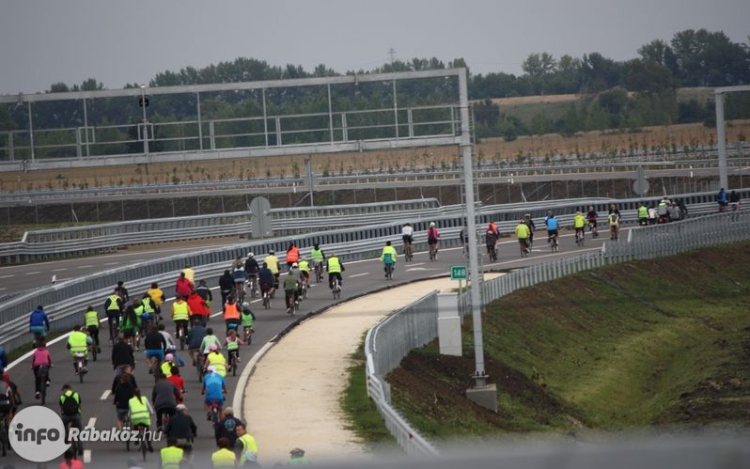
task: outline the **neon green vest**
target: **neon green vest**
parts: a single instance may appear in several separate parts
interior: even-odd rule
[[[319,249],[317,250],[313,249],[311,252],[311,258],[313,262],[322,262],[324,258],[323,255],[323,251]]]
[[[257,444],[254,438],[250,434],[246,433],[237,439],[237,440],[241,442],[243,446],[243,450],[240,459],[240,466],[244,465],[247,459],[244,453],[248,450],[257,455],[258,449]]]
[[[213,453],[211,458],[214,467],[235,467],[235,456],[233,452],[227,449],[223,448]]]
[[[70,336],[68,342],[70,346],[70,351],[72,354],[79,353],[84,353],[88,350],[87,340],[88,336],[84,333],[79,331],[74,331]]]
[[[138,424],[145,424],[150,425],[150,414],[148,408],[148,402],[146,397],[142,395],[142,402],[139,402],[138,398],[134,397],[129,400],[129,406],[131,421],[134,426]]]
[[[341,265],[338,258],[337,257],[333,257],[328,259],[328,272],[331,273],[341,273],[342,269],[341,270]]]
[[[184,458],[184,450],[180,448],[173,446],[169,446],[171,447],[162,448],[160,452],[161,460],[161,469],[179,469],[180,463]]]
[[[173,305],[173,321],[184,320],[189,320],[188,305],[184,302],[175,302]]]
[[[94,310],[90,310],[90,311],[85,312],[85,326],[88,327],[98,327],[99,325],[98,312]]]

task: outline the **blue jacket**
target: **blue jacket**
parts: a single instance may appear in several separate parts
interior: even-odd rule
[[[49,321],[46,314],[43,310],[38,309],[31,313],[30,322],[30,327],[34,327],[45,326],[46,329],[49,329]]]
[[[553,217],[550,217],[544,221],[547,226],[548,230],[557,230],[558,228],[558,224],[557,219]]]
[[[5,351],[3,347],[0,346],[0,372],[4,371],[5,368],[8,364],[8,359]]]

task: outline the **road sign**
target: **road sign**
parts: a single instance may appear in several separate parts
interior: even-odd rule
[[[649,189],[649,184],[645,176],[645,172],[642,166],[640,164],[637,169],[636,176],[636,180],[633,186],[633,191],[641,197],[645,196]]]
[[[263,238],[272,236],[272,229],[270,211],[271,210],[270,203],[266,198],[260,197],[256,197],[251,201],[250,210],[252,212],[251,225],[251,234],[253,238]]]
[[[466,280],[467,276],[466,266],[451,266],[451,280]]]

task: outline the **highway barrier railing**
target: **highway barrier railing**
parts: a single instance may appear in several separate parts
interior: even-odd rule
[[[481,290],[482,304],[486,305],[518,290],[604,266],[636,260],[675,255],[698,248],[750,240],[750,212],[730,211],[677,222],[632,228],[619,241],[606,241],[600,251],[583,253],[576,256],[561,258],[513,271],[506,275],[482,283]],[[415,429],[391,405],[390,387],[384,378],[389,372],[398,367],[401,361],[412,349],[419,348],[437,338],[437,300],[434,292],[393,314],[368,331],[365,342],[367,390],[384,419],[387,427],[400,445],[407,453],[437,455],[440,450]],[[470,294],[459,295],[459,312],[463,317],[471,312]]]

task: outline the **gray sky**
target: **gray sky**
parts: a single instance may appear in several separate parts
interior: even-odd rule
[[[690,28],[724,32],[735,42],[747,43],[750,32],[750,0],[527,0],[382,0],[365,2],[354,0],[279,0],[267,1],[233,0],[210,1],[204,0],[0,0],[0,94],[45,91],[55,82],[79,83],[90,77],[104,83],[105,88],[122,88],[125,83],[143,83],[166,70],[177,71],[186,66],[202,67],[241,56],[262,59],[273,65],[302,64],[308,71],[321,62],[339,72],[349,70],[370,69],[387,62],[389,48],[395,48],[397,60],[435,56],[447,63],[455,57],[465,57],[473,73],[503,72],[520,74],[522,61],[532,52],[548,52],[557,57],[566,53],[579,58],[585,53],[598,52],[617,61],[637,57],[637,47],[654,39],[670,40],[675,32]]]

